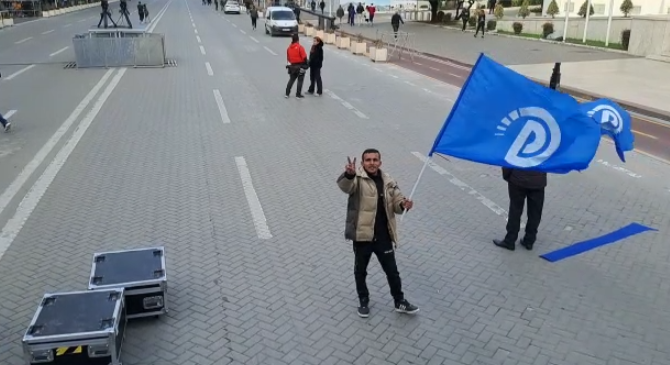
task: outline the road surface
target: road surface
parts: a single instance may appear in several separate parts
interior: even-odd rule
[[[348,156],[358,156],[366,147],[380,148],[385,168],[409,194],[428,149],[459,91],[457,87],[391,64],[379,64],[327,46],[323,73],[326,92],[322,98],[284,99],[286,38],[273,38],[252,29],[246,15],[222,15],[194,0],[155,0],[150,6],[153,15],[168,5],[154,31],[166,34],[168,55],[178,66],[161,69],[64,70],[72,51],[63,51],[48,65],[49,54],[68,46],[72,34],[85,31],[95,9],[25,24],[0,33],[0,59],[37,65],[9,80],[7,76],[28,66],[3,66],[0,110],[14,109],[15,132],[0,136],[1,225],[0,250],[0,364],[23,365],[20,340],[44,292],[86,289],[93,252],[164,244],[167,250],[170,313],[158,320],[133,322],[128,328],[122,356],[125,365],[313,364],[580,364],[622,364],[667,365],[670,361],[668,262],[670,254],[664,230],[670,225],[668,165],[634,152],[625,166],[617,164],[613,146],[604,143],[589,171],[551,177],[537,251],[500,252],[489,241],[504,234],[507,200],[499,169],[456,160],[435,159],[427,170],[414,197],[415,208],[400,225],[401,244],[397,254],[406,296],[422,308],[416,318],[394,314],[385,279],[376,261],[371,264],[368,279],[372,295],[372,316],[365,321],[357,317],[351,245],[343,240],[346,198],[334,184]],[[660,229],[552,265],[536,256],[616,229],[633,221]]]

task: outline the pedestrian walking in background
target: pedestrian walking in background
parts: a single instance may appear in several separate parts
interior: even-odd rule
[[[480,31],[481,29],[482,36],[481,34],[481,38],[485,38],[484,37],[486,22],[486,13],[484,9],[481,9],[477,11],[477,26],[476,31],[474,37],[476,38]]]
[[[348,20],[349,25],[353,27],[355,24],[355,20],[356,12],[353,3],[350,3],[347,9],[349,19]]]
[[[373,3],[371,5],[367,7],[367,11],[369,16],[369,20],[370,26],[373,26],[374,17],[376,12],[376,8]]]
[[[365,8],[363,6],[361,2],[359,2],[355,9],[357,17],[358,22],[361,26],[363,23],[365,18],[364,17]]]
[[[510,250],[515,250],[515,244],[520,230],[521,218],[524,207],[524,203],[527,203],[527,222],[525,230],[525,235],[519,243],[528,250],[532,250],[534,244],[537,238],[537,234],[541,219],[545,194],[545,188],[547,185],[547,174],[543,172],[538,172],[506,168],[502,168],[503,179],[508,183],[508,193],[510,201],[508,222],[506,227],[507,233],[503,240],[494,239],[493,242],[496,246]]]
[[[397,35],[401,22],[404,26],[404,21],[401,16],[400,17],[399,11],[396,11],[392,17],[391,19],[391,23],[393,30],[395,38],[397,39]]]
[[[340,20],[340,25],[342,22],[342,18],[343,18],[345,14],[344,9],[343,10],[341,3],[336,11],[336,15]]]
[[[146,23],[150,23],[149,11],[148,10],[147,5],[145,2],[142,7],[142,8],[144,15],[144,22]]]
[[[219,9],[219,4],[218,0],[214,0],[215,10],[218,11]]]
[[[251,20],[252,28],[254,30],[256,30],[257,24],[258,12],[255,6],[252,6],[249,12]]]
[[[470,16],[470,10],[468,9],[463,9],[461,13],[462,27],[462,31],[463,33],[466,29]]]
[[[297,79],[296,97],[300,99],[303,98],[302,91],[306,69],[309,68],[307,55],[303,46],[299,42],[299,34],[293,34],[292,41],[287,50],[287,67],[289,76],[289,80],[286,87],[285,97],[288,98],[294,83]]]
[[[321,0],[319,4],[319,8],[320,8],[322,14],[324,14],[324,10],[326,5],[324,1],[322,0]]]
[[[321,96],[323,91],[321,74],[321,70],[324,58],[323,41],[318,37],[314,37],[312,46],[310,50],[309,61],[309,65],[310,85],[308,89],[307,93],[313,95],[315,91],[315,85],[316,87],[316,95]]]
[[[345,239],[353,241],[353,249],[355,258],[354,273],[356,288],[359,299],[358,315],[364,318],[370,316],[369,303],[370,297],[366,282],[367,270],[372,254],[376,256],[386,276],[397,312],[413,314],[418,312],[419,308],[411,304],[405,299],[395,257],[395,250],[398,241],[397,236],[396,214],[401,214],[413,208],[412,201],[404,197],[396,182],[391,176],[380,169],[382,164],[380,152],[374,148],[363,151],[361,167],[357,168],[355,159],[348,158],[345,170],[337,179],[338,187],[348,196],[345,232]]]
[[[139,18],[140,23],[144,23],[144,19],[145,17],[143,9],[143,5],[141,1],[138,1],[137,6],[137,11]]]

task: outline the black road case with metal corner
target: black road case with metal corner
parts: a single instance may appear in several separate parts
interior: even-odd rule
[[[96,290],[110,288],[124,288],[125,302],[128,319],[143,317],[156,316],[166,313],[168,309],[167,302],[167,282],[165,252],[164,247],[153,247],[100,253],[94,254],[88,290]]]
[[[83,291],[45,294],[22,340],[25,362],[29,365],[121,365],[120,358],[127,321],[124,303],[123,288],[95,291]]]

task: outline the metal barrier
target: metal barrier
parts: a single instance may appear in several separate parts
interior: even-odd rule
[[[413,42],[414,37],[412,33],[397,31],[399,32],[380,32],[378,29],[376,33],[376,38],[382,42],[388,51],[388,57],[389,61],[392,57],[396,56],[401,60],[403,55],[409,56],[411,60],[414,60],[414,56],[416,52]]]
[[[133,36],[119,36],[111,33],[84,34],[76,35],[73,39],[73,44],[77,68],[98,67],[121,67],[125,66],[140,67],[164,67],[166,63],[165,43],[163,34],[149,33]]]
[[[303,23],[310,23],[318,29],[325,30],[336,30],[339,28],[335,23],[335,17],[323,14],[321,14],[319,10],[314,12],[308,9],[300,8],[300,13],[299,20]]]

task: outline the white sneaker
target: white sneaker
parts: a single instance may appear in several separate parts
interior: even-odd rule
[[[4,132],[6,132],[6,133],[10,131],[11,129],[11,123],[9,122],[7,122],[4,128]]]

